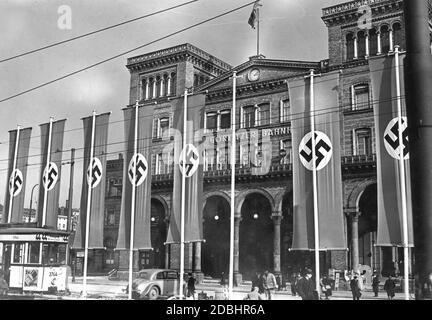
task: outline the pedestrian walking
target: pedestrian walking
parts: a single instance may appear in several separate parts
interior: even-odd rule
[[[314,295],[315,286],[313,281],[312,280],[312,270],[308,269],[307,268],[304,272],[304,276],[297,282],[296,286],[296,290],[299,295],[302,299],[303,300],[314,300],[316,299]]]
[[[392,276],[393,275],[389,275],[389,276],[384,285],[384,289],[387,293],[388,299],[391,300],[394,298],[395,294],[395,289],[396,285],[394,280]]]
[[[278,273],[278,275],[276,275],[276,279],[277,291],[280,291],[281,289],[281,277]]]
[[[376,297],[378,297],[379,287],[380,279],[378,274],[376,270],[374,270],[372,278],[372,286],[375,298]]]
[[[272,298],[272,293],[273,295],[277,286],[276,279],[273,273],[272,273],[267,270],[264,273],[264,281],[263,286],[264,284],[264,290],[267,300],[271,300]]]
[[[187,283],[187,297],[193,297],[194,301],[195,299],[195,295],[194,297],[195,291],[195,286],[196,280],[191,272],[187,275],[189,276]]]
[[[226,284],[225,275],[225,274],[223,271],[221,274],[221,278],[220,285],[223,286]]]
[[[4,277],[4,273],[1,269],[0,271],[0,296],[6,296],[8,294],[8,290],[9,290],[8,284]]]
[[[299,280],[296,272],[295,272],[293,273],[292,274],[290,280],[291,288],[291,292],[293,296],[297,296],[296,285],[298,281]]]
[[[322,278],[320,283],[323,291],[325,295],[325,299],[328,300],[329,300],[329,296],[333,295],[332,294],[332,290],[331,281],[325,273]]]
[[[258,287],[253,287],[252,291],[245,296],[244,300],[263,300],[262,296],[259,294],[259,290]]]
[[[361,295],[362,297],[363,282],[361,277],[360,277],[358,272],[354,272],[354,273],[351,280],[350,281],[350,288],[352,293],[353,299],[354,300],[360,300]]]

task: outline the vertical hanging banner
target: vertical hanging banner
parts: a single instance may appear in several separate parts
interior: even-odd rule
[[[23,213],[25,194],[26,181],[28,158],[30,140],[32,128],[27,128],[23,129],[18,129],[9,131],[9,150],[7,182],[4,211],[3,212],[3,223],[16,223],[23,222]]]
[[[377,170],[378,231],[377,236],[377,246],[403,246],[403,234],[402,199],[399,161],[402,153],[405,167],[406,208],[408,224],[408,244],[413,247],[413,231],[411,197],[409,154],[408,135],[405,100],[404,96],[399,97],[401,102],[402,110],[402,129],[403,142],[401,151],[399,136],[399,129],[397,106],[395,56],[385,57],[370,58],[369,62],[372,87],[372,93],[375,101],[374,106],[375,131],[376,135]],[[404,93],[404,63],[405,54],[401,54],[399,59],[400,65],[399,71],[401,92]]]
[[[84,136],[84,155],[83,174],[79,220],[76,233],[72,249],[83,249],[85,242],[86,218],[87,214],[88,194],[89,186],[91,189],[90,221],[90,228],[88,246],[89,249],[104,249],[103,240],[104,215],[105,207],[106,166],[107,143],[110,113],[105,113],[96,116],[95,122],[93,148],[93,158],[90,162],[90,154],[92,142],[93,120],[93,116],[83,118]]]
[[[342,195],[342,188],[340,144],[340,122],[338,102],[339,73],[328,73],[316,78],[314,86],[315,116],[315,166],[317,174],[317,186],[319,241],[320,250],[346,250],[347,246],[344,223]],[[294,221],[293,250],[310,250],[315,249],[314,234],[313,180],[312,175],[313,166],[312,151],[311,116],[310,107],[310,78],[288,79],[289,92],[292,114],[292,118],[293,172],[293,211]]]
[[[53,121],[51,125],[47,123],[40,125],[41,133],[41,165],[39,186],[42,186],[39,188],[38,207],[38,225],[42,227],[46,226],[57,229],[57,220],[59,204],[60,185],[62,161],[64,129],[66,120]]]
[[[185,194],[185,215],[184,219],[185,223],[185,242],[198,242],[203,241],[202,219],[203,171],[203,162],[200,158],[202,156],[198,150],[198,146],[201,142],[202,137],[199,135],[195,136],[195,132],[203,128],[205,99],[205,94],[188,95],[187,140],[187,145],[183,147],[184,115],[184,104],[183,99],[177,99],[173,112],[174,112],[173,127],[182,135],[175,135],[174,146],[174,172],[173,191],[172,214],[170,221],[167,240],[166,244],[180,243],[182,174],[186,175]],[[186,165],[182,165],[183,152],[186,152]]]
[[[136,250],[148,250],[152,248],[151,243],[151,161],[149,161],[151,155],[153,114],[155,106],[153,105],[139,106],[138,119],[137,153],[134,152],[135,132],[135,107],[130,107],[123,109],[125,125],[125,150],[123,177],[123,183],[119,231],[116,250],[129,250],[130,246],[131,218],[132,206],[132,188],[136,187],[135,206],[135,215],[133,248]],[[135,170],[135,182],[133,179]]]

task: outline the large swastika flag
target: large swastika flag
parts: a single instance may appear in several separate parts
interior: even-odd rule
[[[399,158],[403,153],[405,172],[405,179],[408,226],[408,244],[413,246],[413,234],[410,177],[409,154],[407,121],[405,113],[404,82],[404,54],[400,54],[400,76],[402,116],[402,144],[400,144],[397,105],[396,79],[395,56],[373,58],[369,61],[372,86],[372,92],[374,100],[374,111],[376,142],[377,164],[377,191],[378,219],[377,246],[403,246],[402,192],[401,192]]]
[[[315,112],[315,146],[313,146],[310,109],[310,78],[290,79],[288,83],[292,114],[291,119],[292,126],[293,164],[293,202],[294,232],[292,250],[308,250],[315,249],[314,225],[313,184],[312,170],[315,166],[317,171],[318,226],[319,230],[319,249],[328,250],[345,250],[347,245],[344,227],[340,150],[340,131],[338,99],[339,74],[331,73],[315,78],[314,90]],[[313,147],[315,148],[315,159],[311,156]]]

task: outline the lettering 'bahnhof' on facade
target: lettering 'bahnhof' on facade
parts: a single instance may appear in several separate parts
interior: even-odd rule
[[[130,104],[157,102],[153,125],[152,148],[152,172],[151,235],[153,251],[140,252],[135,268],[163,267],[179,269],[180,251],[178,245],[165,245],[171,210],[173,180],[172,165],[165,163],[170,156],[164,154],[164,147],[168,142],[162,134],[172,126],[173,116],[169,99],[182,95],[185,88],[193,88],[194,92],[207,90],[204,125],[207,131],[215,133],[214,148],[206,150],[204,160],[204,196],[203,219],[204,243],[186,244],[185,249],[185,271],[216,278],[228,270],[229,258],[230,170],[227,135],[231,126],[232,80],[233,70],[241,77],[237,81],[237,122],[245,129],[254,129],[271,137],[272,147],[269,169],[266,175],[251,175],[252,167],[263,165],[254,156],[260,156],[260,151],[251,154],[249,143],[241,143],[237,145],[234,269],[237,280],[250,278],[257,271],[268,268],[278,274],[287,274],[313,264],[313,252],[290,251],[293,229],[292,204],[292,161],[293,153],[290,129],[290,104],[286,81],[291,76],[305,73],[312,69],[322,72],[341,70],[339,98],[342,127],[341,139],[343,194],[348,251],[330,251],[321,253],[321,269],[345,270],[358,266],[369,266],[385,275],[398,269],[402,254],[401,249],[375,247],[377,224],[376,167],[373,106],[374,98],[371,93],[368,57],[388,54],[398,45],[405,50],[403,0],[377,0],[373,1],[354,1],[322,9],[322,19],[328,29],[329,59],[314,62],[269,59],[261,55],[250,57],[248,61],[235,67],[190,44],[184,44],[127,59],[127,67],[131,75]],[[89,257],[89,272],[98,272],[128,268],[127,261],[121,261],[114,249],[117,242],[120,215],[123,169],[123,160],[120,154],[119,159],[108,161],[104,239],[105,251],[91,251]],[[358,7],[369,3],[372,15],[371,25],[359,23],[362,12]]]

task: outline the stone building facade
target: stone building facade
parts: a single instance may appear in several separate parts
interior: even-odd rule
[[[290,251],[293,225],[292,212],[292,151],[290,125],[290,105],[286,81],[289,77],[308,73],[311,68],[321,73],[341,69],[339,98],[342,129],[341,142],[345,221],[349,251],[321,252],[321,268],[342,270],[366,266],[378,270],[384,275],[397,271],[402,252],[396,248],[383,248],[375,247],[377,225],[376,170],[373,106],[377,101],[371,94],[368,57],[392,53],[396,45],[405,50],[402,0],[354,1],[323,9],[321,17],[328,29],[329,59],[312,62],[268,59],[261,55],[251,57],[243,64],[233,67],[189,43],[127,59],[127,67],[131,74],[130,106],[137,100],[144,104],[153,103],[157,104],[153,122],[152,151],[152,239],[153,251],[140,253],[136,268],[157,267],[179,268],[179,247],[175,245],[164,245],[171,212],[173,176],[172,155],[164,154],[164,146],[169,143],[162,133],[173,125],[170,98],[181,95],[186,87],[195,92],[206,92],[205,115],[205,128],[211,142],[204,151],[204,189],[203,226],[205,242],[186,245],[185,271],[217,278],[228,271],[230,197],[229,130],[231,123],[233,71],[237,72],[237,106],[236,121],[245,135],[237,137],[235,225],[234,269],[237,281],[250,278],[256,271],[267,269],[286,274],[313,264],[313,253]],[[107,270],[118,267],[118,259],[113,250],[116,242],[120,212],[123,159],[108,162],[105,231],[106,258],[101,267]],[[264,138],[271,142],[265,146],[261,142]]]

